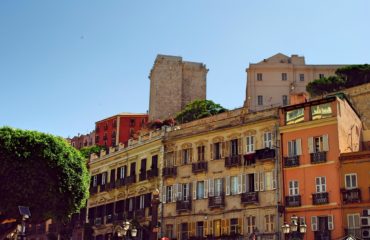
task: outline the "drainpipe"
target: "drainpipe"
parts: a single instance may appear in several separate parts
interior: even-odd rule
[[[276,174],[275,178],[276,184],[276,206],[277,214],[276,221],[276,225],[277,239],[280,240],[280,231],[279,233],[280,227],[280,219],[279,214],[280,216],[279,209],[279,170],[280,150],[279,152],[280,147],[278,139],[279,133],[278,129],[279,125],[277,124],[275,124],[275,164]]]

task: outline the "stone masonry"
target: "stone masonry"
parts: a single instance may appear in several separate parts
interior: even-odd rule
[[[185,107],[189,103],[197,99],[206,99],[206,77],[208,70],[204,64],[200,63],[183,61],[181,57],[176,56],[158,55],[156,58],[154,65],[150,73],[150,92],[149,115],[149,121],[157,119],[167,119],[173,117]]]

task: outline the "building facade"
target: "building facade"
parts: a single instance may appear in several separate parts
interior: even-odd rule
[[[152,121],[158,119],[162,120],[172,118],[179,112],[189,103],[197,99],[201,100],[206,99],[206,76],[208,71],[205,65],[201,63],[183,61],[181,57],[162,55],[158,55],[149,76],[150,84],[149,120]]]
[[[292,216],[298,216],[300,224],[307,224],[307,233],[302,236],[306,239],[339,239],[344,236],[344,224],[342,216],[342,201],[341,194],[342,178],[339,168],[340,164],[339,155],[348,152],[355,152],[360,150],[361,120],[343,95],[338,95],[322,99],[284,107],[280,109],[280,126],[283,174],[283,188],[285,211],[285,221],[289,223]]]
[[[107,118],[99,121],[95,123],[95,141],[96,145],[100,146],[111,147],[117,146],[121,143],[127,145],[129,139],[137,137],[138,131],[143,128],[146,124],[148,120],[148,114],[130,113],[122,113]]]
[[[258,63],[249,64],[249,68],[246,69],[247,75],[246,97],[244,106],[253,111],[265,109],[267,108],[288,105],[290,102],[290,95],[302,93],[306,93],[306,85],[311,81],[323,77],[327,77],[335,74],[336,69],[344,65],[316,65],[306,64],[304,57],[296,55],[289,57],[283,54],[279,53]]]
[[[278,204],[279,200],[277,170],[276,139],[277,109],[268,110],[250,114],[245,114],[245,109],[237,109],[222,114],[180,125],[166,135],[164,142],[165,149],[164,166],[162,174],[163,180],[163,186],[161,190],[163,211],[161,221],[161,236],[179,240],[194,239],[243,239],[254,236],[260,239],[276,239],[282,220]]]
[[[68,140],[72,146],[78,149],[80,149],[84,147],[87,147],[95,145],[95,131],[91,131],[90,133],[86,134],[79,135],[72,138]]]

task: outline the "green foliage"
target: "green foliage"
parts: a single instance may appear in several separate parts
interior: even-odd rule
[[[326,94],[330,92],[337,91],[343,89],[345,85],[345,81],[341,78],[337,76],[328,76],[330,77],[326,77],[315,80],[307,84],[306,89],[307,92],[312,96],[318,96]]]
[[[177,114],[176,118],[175,118],[177,122],[182,123],[184,123],[199,119],[210,116],[227,111],[228,110],[224,108],[219,104],[217,104],[210,100],[195,100],[187,105],[184,110]]]
[[[9,127],[1,127],[0,132],[0,212],[4,212],[7,217],[15,218],[19,218],[19,215],[17,206],[29,206],[31,213],[30,221],[35,222],[39,222],[49,218],[53,218],[57,220],[67,220],[71,214],[77,212],[85,203],[88,197],[89,175],[84,159],[80,152],[72,147],[62,138],[34,131],[14,129]]]
[[[103,149],[105,148],[101,146],[93,145],[95,146],[84,147],[80,149],[81,154],[86,158],[84,159],[89,159],[91,154],[93,153],[97,154]]]

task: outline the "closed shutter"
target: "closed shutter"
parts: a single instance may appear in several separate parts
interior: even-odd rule
[[[238,194],[241,194],[242,192],[243,178],[243,174],[239,174],[241,175],[238,175],[238,184],[237,188],[238,190]]]
[[[181,184],[177,184],[177,200],[182,201],[183,199],[182,193],[182,189],[183,185]]]
[[[259,191],[259,173],[257,172],[255,173],[254,174],[254,189],[255,191]]]
[[[161,196],[162,196],[161,202],[164,203],[166,203],[166,186],[163,186],[162,188],[162,192]]]
[[[210,160],[213,160],[213,143],[211,143],[210,146],[210,152],[209,150],[210,156]]]
[[[313,137],[309,137],[308,140],[308,149],[309,153],[313,153],[314,151],[313,141]]]
[[[209,234],[209,235],[213,235],[213,231],[214,233],[213,228],[213,221],[211,221],[213,220],[209,221],[209,232],[208,230]]]
[[[231,155],[230,146],[230,141],[226,141],[225,154],[226,157]]]
[[[323,151],[327,152],[328,150],[329,152],[329,148],[328,135],[326,134],[327,135],[323,135]]]
[[[213,197],[214,195],[214,179],[209,179],[208,182],[209,180],[208,184],[209,182],[208,192],[209,190],[209,197]]]
[[[273,169],[272,174],[272,189],[276,189],[277,187],[277,170],[275,169]]]
[[[177,201],[177,197],[178,187],[179,184],[175,184],[173,185],[172,194],[172,202],[176,202]]]
[[[226,195],[230,195],[230,176],[226,176]]]
[[[208,198],[208,180],[204,180],[204,198]]]
[[[243,218],[238,218],[239,233],[242,235],[243,235],[243,231],[244,225],[243,226],[244,222],[243,224]]]
[[[209,222],[205,221],[203,223],[203,236],[209,235],[208,234],[208,223]]]
[[[224,158],[226,155],[226,142],[222,142],[221,146],[222,144],[221,151],[221,158]]]
[[[221,222],[221,232],[222,230],[221,235],[226,235],[227,233],[227,224],[226,223],[227,219],[222,219]]]
[[[196,226],[195,228],[195,222],[191,222],[190,225],[190,237],[191,237],[195,236],[195,232],[196,228],[195,230]]]
[[[242,180],[241,185],[242,193],[245,193],[247,188],[247,176],[246,174],[242,174]]]
[[[174,157],[173,162],[174,162],[176,166],[180,166],[183,165],[182,150],[177,150],[179,151],[174,151],[173,154],[173,159]]]
[[[225,234],[229,235],[230,231],[230,219],[226,219],[226,233]]]
[[[237,143],[238,141],[238,154],[242,154],[242,138],[238,138]]]
[[[292,157],[293,155],[292,153],[293,151],[292,152],[293,146],[292,147],[293,143],[292,141],[288,141],[288,157]]]
[[[193,181],[193,200],[196,200],[197,198],[197,181]]]
[[[296,141],[297,153],[298,156],[302,155],[301,143],[301,139],[297,139]]]
[[[317,216],[311,216],[311,230],[313,231],[317,231]]]
[[[189,151],[189,156],[190,154],[189,159],[190,163],[193,162],[193,148],[190,148]]]
[[[260,172],[259,182],[260,182],[259,190],[262,191],[266,190],[265,189],[265,176],[264,172]]]
[[[329,215],[328,218],[328,230],[334,230],[334,219],[333,215]]]

